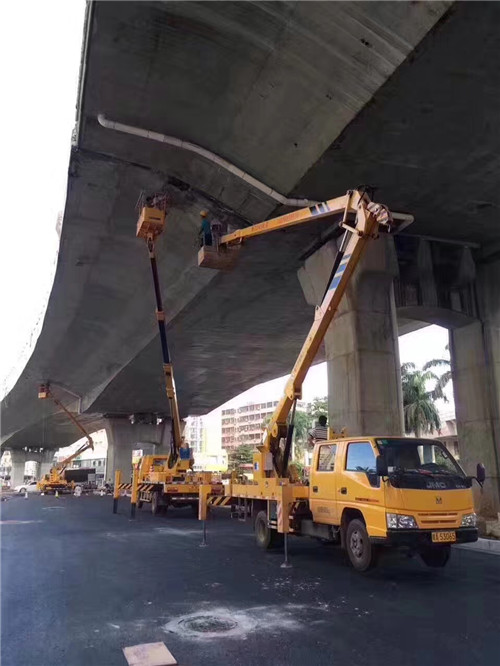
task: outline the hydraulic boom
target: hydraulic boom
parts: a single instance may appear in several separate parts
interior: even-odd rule
[[[155,251],[155,239],[162,233],[165,224],[167,201],[165,195],[152,195],[148,197],[141,197],[140,204],[140,215],[137,225],[137,237],[142,238],[146,241],[148,249],[152,273],[156,302],[156,313],[163,357],[163,369],[167,396],[170,408],[172,421],[172,436],[171,451],[168,463],[169,468],[174,467],[179,457],[179,450],[181,446],[181,426],[173,372],[173,367],[170,357],[166,334],[165,315],[159,282]]]
[[[89,433],[75,417],[60,401],[53,393],[48,384],[42,384],[39,388],[38,395],[39,399],[47,399],[50,397],[53,401],[68,417],[73,422],[86,438],[87,442],[83,444],[76,451],[60,462],[50,470],[50,474],[39,482],[39,486],[42,491],[64,489],[72,485],[64,479],[64,473],[69,464],[86,450],[90,449],[94,449],[93,439]]]
[[[276,475],[284,478],[287,474],[291,448],[296,401],[301,398],[303,382],[336,312],[349,280],[368,241],[377,237],[381,227],[390,232],[394,222],[386,206],[372,202],[366,193],[358,190],[350,190],[343,196],[226,234],[220,239],[218,252],[203,247],[199,254],[199,266],[217,267],[218,255],[223,255],[222,266],[227,267],[224,256],[233,247],[241,244],[245,239],[335,215],[342,215],[339,226],[344,232],[322,303],[316,309],[314,321],[293,368],[282,398],[278,404],[267,428],[265,438],[254,458],[254,477]],[[409,220],[411,216],[399,216]]]

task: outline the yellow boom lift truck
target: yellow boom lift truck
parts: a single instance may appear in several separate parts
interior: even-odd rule
[[[155,252],[155,240],[163,231],[166,219],[167,199],[164,194],[153,194],[149,196],[141,195],[139,203],[140,212],[136,236],[146,240],[151,266],[156,302],[156,313],[163,359],[163,368],[166,390],[172,421],[171,451],[169,455],[143,455],[134,472],[131,487],[132,494],[131,511],[135,516],[135,505],[142,507],[143,503],[149,503],[153,514],[171,507],[177,508],[191,506],[197,515],[198,511],[199,485],[203,483],[211,483],[222,492],[222,484],[214,481],[214,475],[210,472],[192,472],[193,461],[189,454],[189,450],[183,441],[172,363],[168,347],[163,306]]]
[[[214,268],[230,268],[243,241],[254,236],[335,215],[340,217],[339,230],[343,235],[322,303],[316,309],[314,321],[285,388],[285,392],[270,421],[262,444],[253,455],[253,481],[232,483],[224,487],[224,497],[212,492],[210,484],[200,487],[199,518],[205,523],[209,507],[230,504],[243,506],[243,515],[252,515],[257,544],[264,549],[284,544],[285,552],[284,566],[288,566],[287,535],[315,537],[324,542],[338,543],[346,550],[352,566],[362,572],[373,566],[382,547],[403,547],[419,554],[428,566],[444,566],[449,559],[451,543],[474,541],[478,539],[471,486],[474,478],[482,485],[485,475],[484,467],[479,465],[475,477],[468,477],[444,446],[436,440],[372,435],[349,437],[343,434],[315,443],[309,483],[300,481],[289,466],[296,401],[301,398],[302,384],[338,307],[353,272],[367,244],[375,241],[380,231],[396,231],[399,214],[392,216],[386,207],[372,202],[364,191],[350,191],[344,196],[227,234],[221,238],[218,249],[203,247],[199,254],[199,265]]]
[[[38,482],[37,487],[41,492],[48,494],[57,492],[69,492],[73,490],[75,486],[74,481],[68,481],[65,477],[65,471],[69,464],[86,450],[95,448],[91,436],[75,417],[60,401],[53,393],[50,388],[49,384],[42,384],[39,388],[38,395],[39,399],[47,399],[50,397],[57,406],[64,411],[67,416],[77,427],[87,439],[87,442],[83,444],[74,453],[70,455],[50,469],[49,475],[47,474]]]

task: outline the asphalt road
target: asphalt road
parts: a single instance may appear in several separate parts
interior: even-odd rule
[[[500,556],[455,550],[445,570],[429,570],[416,559],[389,558],[368,575],[357,574],[346,565],[340,550],[305,539],[290,540],[292,569],[281,569],[282,553],[263,553],[255,547],[250,525],[230,520],[222,509],[208,526],[208,547],[202,549],[200,525],[185,508],[155,518],[143,508],[135,522],[128,520],[128,500],[122,500],[118,516],[111,513],[111,498],[30,496],[28,500],[16,497],[1,504],[1,666],[126,666],[122,647],[163,640],[182,666],[327,665],[495,665],[499,663],[500,596]]]

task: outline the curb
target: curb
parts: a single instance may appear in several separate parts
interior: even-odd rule
[[[455,548],[479,552],[496,555],[500,555],[500,541],[498,540],[482,538],[479,538],[477,542],[461,544],[456,544]]]

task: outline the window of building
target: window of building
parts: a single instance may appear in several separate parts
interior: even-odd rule
[[[318,458],[318,471],[334,471],[335,460],[337,445],[335,444],[328,444],[326,445],[321,445],[320,448]]]

